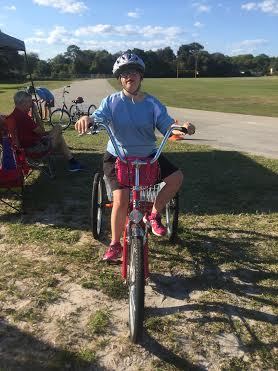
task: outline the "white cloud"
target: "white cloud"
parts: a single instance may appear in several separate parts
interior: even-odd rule
[[[264,39],[255,39],[251,40],[244,40],[240,42],[233,45],[231,49],[231,55],[247,54],[251,54],[256,53],[256,52],[260,46],[268,44],[268,41]]]
[[[194,27],[199,28],[201,28],[205,25],[201,23],[202,22],[197,21],[194,23]]]
[[[141,10],[138,8],[137,8],[133,11],[131,11],[127,13],[127,16],[131,18],[136,18],[136,19],[140,18],[142,14],[142,10]]]
[[[152,37],[157,36],[155,37],[162,36],[170,38],[176,37],[178,35],[183,33],[184,31],[179,27],[171,26],[173,27],[164,27],[166,28],[159,26],[144,26],[146,27],[139,28],[138,27],[137,32],[145,37]]]
[[[250,3],[243,4],[242,3],[241,8],[248,11],[258,8],[257,7],[256,3],[252,2],[248,2]]]
[[[128,36],[132,37],[139,36],[147,37],[162,36],[167,36],[170,38],[174,37],[185,32],[182,28],[171,26],[173,27],[150,26],[141,27],[141,26],[128,25],[116,26],[104,24],[97,24],[99,25],[92,26],[82,27],[74,31],[74,36],[98,35],[103,37],[108,35],[121,36]]]
[[[16,9],[17,8],[13,5],[9,6],[4,6],[4,9],[8,11],[15,11]]]
[[[196,2],[191,5],[195,8],[196,8],[197,11],[201,13],[204,12],[206,13],[210,12],[211,8],[210,6],[205,4],[205,3]]]
[[[40,30],[36,31],[34,37],[26,38],[24,42],[33,44],[40,43],[45,43],[49,45],[59,44],[63,44],[68,45],[72,42],[69,41],[73,39],[70,32],[69,32],[62,26],[55,26],[53,30],[49,32],[49,34],[45,36],[42,36],[46,34],[44,33]],[[74,38],[75,42],[78,42],[78,39]]]
[[[81,1],[67,0],[33,0],[34,3],[38,5],[43,6],[52,7],[58,9],[63,13],[81,14],[82,13],[89,8]]]
[[[241,8],[248,11],[255,10],[259,10],[265,13],[276,14],[274,15],[278,14],[278,0],[264,0],[266,1],[256,2],[250,2],[243,4],[242,4]]]
[[[37,52],[41,47],[41,54],[45,59],[53,57],[59,53],[63,53],[69,45],[73,44],[77,45],[82,49],[105,49],[112,53],[124,50],[131,49],[135,47],[146,50],[155,50],[169,46],[175,51],[182,43],[186,42],[186,31],[178,27],[171,27],[149,26],[143,27],[128,25],[117,26],[106,24],[100,24],[98,25],[84,27],[74,30],[65,28],[64,26],[56,26],[48,33],[38,29],[33,31],[33,36],[29,38],[25,39],[26,46],[29,51],[34,50]]]

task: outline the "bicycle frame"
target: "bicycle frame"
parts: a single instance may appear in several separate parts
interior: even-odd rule
[[[148,224],[143,223],[144,210],[142,210],[141,205],[140,193],[143,189],[140,185],[140,167],[149,163],[140,159],[136,159],[130,163],[135,166],[135,179],[134,184],[131,185],[131,199],[129,203],[128,214],[127,216],[123,239],[123,256],[121,272],[123,279],[127,279],[128,250],[129,250],[130,242],[132,237],[143,237],[144,259],[144,267],[145,279],[149,276],[148,255],[148,235],[150,228]],[[123,163],[127,163],[127,159],[124,158],[121,153],[109,124],[99,119],[95,121],[94,125],[91,129],[92,134],[96,134],[99,130],[100,127],[106,130],[111,141],[119,158]],[[150,160],[150,165],[157,161],[165,145],[173,130],[185,130],[181,126],[173,125],[167,131],[153,159]],[[146,203],[147,209],[151,210],[153,202],[143,201]]]
[[[64,86],[62,96],[63,100],[63,104],[61,108],[62,110],[65,109],[68,111],[68,108],[65,101],[65,94],[69,94],[69,91],[65,90],[70,87],[70,85],[65,87]]]

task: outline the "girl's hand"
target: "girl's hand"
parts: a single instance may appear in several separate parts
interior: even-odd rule
[[[85,134],[92,125],[92,119],[88,116],[82,116],[75,124],[75,130],[78,131],[79,134]]]
[[[181,125],[181,126],[185,127],[187,130],[189,135],[193,135],[194,134],[196,130],[194,125],[189,122],[186,122]]]

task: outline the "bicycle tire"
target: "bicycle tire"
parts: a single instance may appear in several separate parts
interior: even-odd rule
[[[143,237],[133,236],[131,239],[131,243],[130,248],[128,254],[128,281],[127,279],[129,290],[129,321],[130,339],[132,343],[138,343],[142,336],[143,331],[144,311],[144,288],[145,284],[144,269],[144,254]]]
[[[93,104],[91,104],[88,109],[88,116],[92,116],[90,115],[98,108]]]
[[[56,109],[51,113],[50,120],[50,124],[53,126],[57,124],[61,125],[62,129],[62,130],[66,130],[69,126],[71,123],[71,119],[69,114],[68,111],[67,111],[63,109]]]
[[[174,241],[177,236],[178,226],[179,206],[179,195],[178,193],[166,204],[165,211],[167,234],[168,239],[169,237],[170,242]]]
[[[70,116],[73,116],[77,109],[76,110],[76,105],[74,104],[73,103],[70,107],[69,112]]]
[[[72,106],[71,104],[69,111],[71,122],[74,123],[81,117],[80,112],[77,107],[77,105],[73,104]]]
[[[102,236],[105,229],[105,216],[104,214],[105,210],[106,194],[106,189],[102,174],[98,171],[94,176],[92,192],[91,207],[90,213],[91,221],[91,229],[93,236],[96,240],[100,240]]]

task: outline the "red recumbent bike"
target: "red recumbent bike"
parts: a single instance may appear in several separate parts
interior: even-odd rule
[[[143,332],[144,310],[144,291],[145,282],[149,275],[148,254],[148,237],[151,227],[148,223],[143,223],[143,218],[146,213],[151,211],[155,198],[165,183],[157,183],[159,174],[157,161],[169,137],[174,129],[186,132],[186,129],[177,125],[169,128],[162,141],[158,149],[154,158],[124,158],[121,153],[113,134],[108,124],[102,121],[97,121],[91,129],[92,134],[96,134],[102,127],[106,130],[112,142],[118,157],[116,163],[116,170],[119,182],[120,183],[130,188],[130,197],[127,218],[123,238],[123,253],[121,271],[122,276],[129,288],[129,322],[130,338],[133,343],[137,343],[140,339]],[[111,209],[113,204],[112,195],[109,185],[103,173],[97,172],[94,177],[92,193],[91,216],[91,226],[93,237],[98,240],[102,239],[105,231],[105,226],[108,215],[107,210]],[[167,232],[167,236],[171,241],[175,238],[177,234],[179,207],[179,198],[177,193],[174,198],[166,205],[165,212]]]

